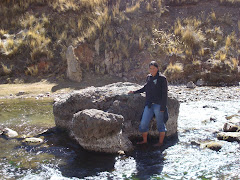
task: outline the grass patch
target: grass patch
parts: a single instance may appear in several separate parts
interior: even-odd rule
[[[57,84],[53,83],[43,82],[39,82],[39,83],[21,84],[1,84],[0,87],[0,96],[6,96],[11,94],[15,94],[14,95],[20,92],[21,91],[25,92],[25,94],[32,95],[37,95],[42,93],[51,92],[51,89]]]

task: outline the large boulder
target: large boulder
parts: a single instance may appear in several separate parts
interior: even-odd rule
[[[136,90],[143,87],[137,84],[126,82],[120,82],[101,87],[89,87],[85,89],[77,91],[71,92],[73,93],[63,95],[55,100],[53,107],[53,111],[55,118],[55,122],[57,127],[64,129],[72,133],[72,126],[74,114],[87,109],[97,109],[106,112],[123,116],[124,120],[123,119],[122,131],[123,135],[129,138],[135,138],[141,136],[141,134],[138,129],[140,122],[142,113],[144,108],[145,100],[145,94],[128,94],[129,90],[130,91]],[[179,111],[179,101],[171,94],[169,94],[168,101],[169,119],[166,124],[167,130],[166,136],[171,136],[177,134],[177,122]],[[149,134],[157,137],[159,133],[156,128],[156,122],[157,121],[153,120],[150,125]]]
[[[82,147],[89,150],[96,151],[112,153],[117,152],[121,150],[126,151],[130,151],[133,147],[131,141],[127,137],[122,135],[122,124],[124,119],[123,116],[110,113],[99,110],[93,109],[87,109],[74,114],[72,122],[73,127],[72,128],[73,135]]]

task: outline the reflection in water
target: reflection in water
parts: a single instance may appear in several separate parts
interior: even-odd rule
[[[75,141],[70,139],[67,135],[53,128],[46,132],[37,136],[44,139],[44,143],[39,145],[34,145],[23,143],[21,138],[13,139],[0,138],[0,173],[3,179],[61,179],[129,179],[235,179],[239,179],[240,153],[239,143],[235,143],[225,142],[223,148],[218,152],[207,149],[203,149],[191,142],[202,142],[212,140],[216,140],[216,132],[222,129],[226,116],[236,114],[240,108],[239,102],[202,102],[181,103],[180,109],[178,134],[177,138],[168,139],[164,147],[160,149],[153,148],[152,144],[156,143],[150,141],[148,146],[136,146],[135,150],[124,155],[96,153],[83,150]],[[36,101],[31,103],[27,101],[22,101],[11,103],[10,101],[0,103],[0,119],[1,127],[10,127],[22,134],[30,134],[35,135],[41,132],[45,129],[54,126],[54,122],[52,112],[52,103],[49,99],[48,101]]]

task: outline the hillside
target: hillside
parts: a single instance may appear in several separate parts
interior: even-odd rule
[[[240,54],[240,0],[129,0],[50,0],[27,0],[23,1],[7,0],[2,0],[0,14],[0,83],[17,83],[38,81],[44,78],[52,81],[67,79],[66,75],[67,63],[66,53],[69,46],[73,45],[75,54],[80,62],[84,79],[89,73],[98,76],[107,74],[117,76],[126,80],[144,82],[148,63],[151,59],[158,61],[161,66],[161,70],[167,77],[170,83],[183,83],[203,79],[207,85],[231,85],[240,82],[240,70],[239,66]]]

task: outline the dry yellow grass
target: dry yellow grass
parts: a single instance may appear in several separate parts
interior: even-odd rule
[[[0,84],[0,97],[12,94],[14,95],[21,91],[25,92],[27,94],[32,95],[36,95],[42,93],[51,92],[51,89],[57,84],[53,83],[43,82],[37,82],[39,83],[22,84]]]
[[[217,20],[215,12],[213,11],[210,15],[211,19],[214,21],[216,21]]]
[[[168,79],[169,82],[173,82],[177,80],[181,79],[183,71],[183,64],[179,63],[175,63],[175,64],[170,63],[167,67],[165,71],[164,72],[164,73]]]
[[[140,0],[133,6],[127,7],[126,10],[127,13],[132,13],[136,11],[140,8],[140,4],[141,0]]]
[[[178,73],[176,74],[183,72],[183,65],[180,63],[176,63],[174,64],[170,63],[164,73],[164,74],[168,73],[166,74],[173,74]]]
[[[240,0],[220,0],[221,3],[229,3],[233,4],[240,3]]]
[[[35,66],[27,67],[27,71],[26,69],[25,73],[27,75],[35,76],[38,75],[39,69],[38,71],[38,67],[36,64]]]
[[[7,66],[2,63],[1,63],[3,71],[5,75],[8,75],[12,73],[12,67],[14,66],[7,67],[9,66]]]
[[[237,69],[239,61],[239,60],[235,58],[231,58],[231,62],[232,62],[234,70],[235,69]]]

